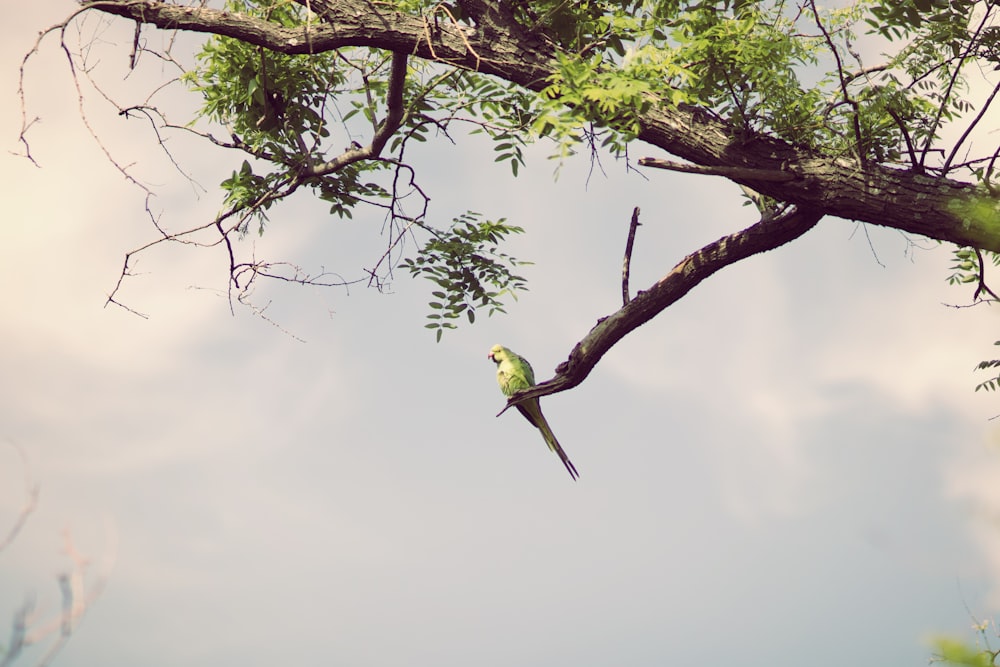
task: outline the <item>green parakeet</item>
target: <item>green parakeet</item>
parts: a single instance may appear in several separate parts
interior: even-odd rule
[[[501,345],[494,345],[487,356],[497,364],[497,380],[504,395],[508,397],[535,384],[533,371],[527,360]],[[517,408],[534,426],[540,430],[548,447],[557,454],[574,480],[578,478],[578,473],[558,442],[541,411],[538,399],[534,398],[517,404]]]

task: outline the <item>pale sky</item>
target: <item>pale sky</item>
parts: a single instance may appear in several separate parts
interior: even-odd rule
[[[19,9],[2,28],[0,86],[10,96],[0,112],[5,148],[0,160],[8,205],[0,231],[0,280],[6,287],[0,343],[0,536],[24,501],[20,446],[41,489],[40,505],[15,544],[0,554],[0,644],[24,597],[34,594],[42,621],[59,614],[64,530],[89,561],[86,585],[107,581],[56,664],[123,666],[325,664],[371,667],[681,665],[737,660],[746,667],[781,665],[926,664],[936,633],[972,638],[970,614],[987,620],[1000,609],[1000,463],[997,396],[974,392],[976,362],[995,355],[996,315],[985,308],[956,309],[972,292],[946,285],[950,249],[891,231],[830,218],[789,246],[727,268],[619,344],[578,389],[542,400],[547,418],[582,476],[574,484],[534,429],[513,410],[495,419],[504,402],[486,353],[498,341],[527,357],[543,380],[597,320],[618,306],[622,255],[632,206],[643,209],[632,265],[632,291],[650,285],[686,254],[753,221],[735,186],[721,179],[650,171],[644,179],[610,160],[588,179],[588,161],[568,162],[557,182],[540,146],[518,180],[477,140],[434,144],[412,155],[439,221],[472,209],[526,227],[510,252],[535,264],[524,269],[531,289],[501,315],[448,334],[440,344],[422,327],[431,285],[398,272],[391,291],[266,287],[256,297],[279,328],[225,301],[227,263],[221,251],[162,246],[142,256],[121,297],[148,320],[103,303],[118,277],[125,252],[155,237],[140,192],[111,167],[79,119],[76,94],[56,42],[49,39],[27,69],[28,115],[42,118],[30,134],[39,168],[14,155],[21,119],[16,97],[18,66],[38,32],[74,9],[64,0]],[[153,203],[171,229],[210,219],[220,202],[217,185],[241,159],[177,137],[172,145],[208,193],[199,193],[168,168],[141,121],[121,119],[90,94],[88,114],[110,150],[160,193]],[[276,210],[264,238],[247,237],[246,251],[358,277],[382,252],[381,215],[360,210],[347,222],[304,198]],[[124,68],[132,32],[124,22],[106,34],[102,65]],[[144,90],[137,73],[120,89]],[[46,643],[18,663],[32,665]],[[660,153],[637,145],[633,157]]]

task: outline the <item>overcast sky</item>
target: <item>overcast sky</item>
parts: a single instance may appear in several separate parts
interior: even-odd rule
[[[737,660],[746,667],[782,665],[926,664],[935,633],[972,637],[970,615],[987,620],[1000,608],[1000,461],[996,396],[973,392],[975,363],[994,354],[997,319],[988,309],[954,309],[971,291],[946,286],[950,249],[885,230],[830,218],[792,245],[729,267],[620,343],[578,389],[542,400],[547,418],[582,476],[574,483],[531,426],[513,411],[494,418],[504,403],[485,353],[498,341],[527,357],[543,380],[600,317],[618,306],[622,252],[632,206],[643,209],[632,265],[633,291],[650,285],[688,252],[754,221],[734,186],[721,179],[664,173],[629,174],[612,160],[588,179],[587,160],[568,163],[557,182],[541,147],[518,180],[478,142],[438,143],[413,157],[439,220],[473,209],[527,228],[510,252],[526,260],[530,290],[501,315],[448,334],[439,345],[422,325],[431,286],[398,273],[388,295],[365,289],[261,288],[256,300],[279,327],[225,301],[227,263],[222,251],[163,246],[144,254],[120,296],[149,319],[104,304],[128,250],[154,238],[141,192],[116,173],[79,119],[77,97],[57,43],[49,39],[27,69],[28,117],[42,117],[30,134],[39,168],[9,152],[18,150],[17,70],[36,33],[73,10],[64,0],[9,11],[0,46],[2,169],[6,206],[0,230],[0,273],[4,304],[0,341],[0,536],[24,502],[20,446],[41,489],[40,505],[13,546],[0,553],[0,643],[19,604],[33,594],[43,620],[58,613],[65,530],[88,559],[88,586],[108,580],[57,664],[118,666],[323,664],[369,666],[691,665]],[[171,229],[209,220],[220,204],[216,185],[239,161],[176,137],[173,144],[207,194],[171,172],[142,123],[125,120],[88,95],[91,120],[114,154],[160,193],[153,203]],[[381,216],[363,211],[344,222],[304,198],[274,211],[269,232],[244,249],[357,277],[381,252]],[[127,63],[131,26],[108,31],[104,64],[116,72]]]

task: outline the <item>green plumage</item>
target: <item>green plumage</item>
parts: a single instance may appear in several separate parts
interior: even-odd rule
[[[494,345],[487,356],[497,364],[497,379],[502,392],[508,397],[535,384],[533,371],[527,360],[501,345]],[[548,447],[557,454],[574,480],[578,478],[578,473],[558,442],[541,411],[538,399],[533,398],[517,404],[517,408],[534,426],[540,430]]]

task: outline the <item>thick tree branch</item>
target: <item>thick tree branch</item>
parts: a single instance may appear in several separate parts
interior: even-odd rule
[[[568,390],[582,383],[605,353],[630,332],[647,322],[684,296],[704,280],[723,268],[746,258],[781,246],[801,236],[815,226],[823,215],[817,211],[793,209],[771,220],[763,220],[743,230],[719,239],[686,257],[647,291],[640,292],[622,308],[608,316],[600,319],[585,337],[575,345],[567,361],[558,366],[554,377],[509,398],[507,408],[523,401]]]
[[[766,136],[742,137],[725,123],[702,109],[682,105],[677,108],[654,109],[646,114],[646,125],[639,138],[696,164],[712,167],[739,167],[766,171],[787,171],[802,177],[785,181],[770,181],[734,174],[727,177],[777,201],[792,203],[803,209],[820,211],[825,215],[866,222],[965,246],[1000,251],[1000,209],[994,209],[991,217],[963,217],[959,212],[971,198],[987,194],[971,184],[940,177],[936,178],[872,163],[862,166],[853,160],[831,157]]]
[[[826,215],[866,222],[961,245],[1000,252],[1000,206],[985,214],[981,205],[976,216],[969,216],[966,201],[985,194],[968,183],[832,156],[766,136],[752,136],[697,107],[658,105],[641,115],[639,139],[701,167],[752,170],[745,175],[735,171],[726,177],[773,199]],[[363,46],[389,50],[493,75],[538,92],[557,70],[554,47],[520,28],[505,12],[485,10],[493,4],[480,2],[466,3],[476,12],[476,27],[395,12],[381,5],[355,0],[310,0],[309,6],[324,22],[295,30],[230,12],[180,6],[154,0],[92,0],[82,6],[162,28],[204,32],[236,38],[288,54],[314,53],[350,46]],[[752,173],[788,172],[799,177],[791,180],[756,179]]]

